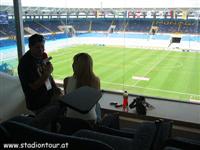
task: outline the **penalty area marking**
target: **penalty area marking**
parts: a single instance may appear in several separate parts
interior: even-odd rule
[[[150,79],[151,78],[137,76],[132,76],[132,79],[136,80],[149,81]]]
[[[197,96],[190,96],[190,97],[189,101],[192,102],[196,103],[200,103],[200,96],[199,95]]]
[[[196,103],[200,103],[200,100],[191,99],[188,101]]]

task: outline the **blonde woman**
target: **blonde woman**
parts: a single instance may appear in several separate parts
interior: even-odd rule
[[[93,69],[93,63],[92,59],[90,55],[86,53],[79,53],[74,56],[73,61],[72,67],[73,69],[73,76],[67,77],[64,80],[64,90],[65,94],[67,94],[80,87],[85,86],[89,86],[100,90],[100,81],[98,77],[94,74]],[[94,121],[96,122],[99,116],[97,116],[96,105],[86,114],[82,114],[72,109],[68,108],[67,107],[67,112],[66,117],[84,119],[82,120]]]

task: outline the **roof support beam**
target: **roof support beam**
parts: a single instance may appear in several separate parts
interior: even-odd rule
[[[16,31],[17,49],[18,55],[18,59],[20,59],[22,57],[25,52],[24,43],[24,30],[23,26],[22,13],[21,0],[13,0],[14,10],[15,21]]]

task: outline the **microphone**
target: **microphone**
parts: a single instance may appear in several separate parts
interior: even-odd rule
[[[46,65],[50,63],[49,61],[53,58],[52,57],[48,57],[47,53],[44,52],[42,56],[43,58],[42,62],[45,66]],[[52,89],[52,85],[50,81],[49,77],[48,77],[45,82],[46,89],[48,90]]]
[[[45,64],[49,63],[52,58],[51,55],[50,57],[43,59],[43,63]]]
[[[48,62],[52,59],[51,55],[49,58],[47,54],[47,53],[44,52],[43,55],[43,63],[45,64],[50,63]]]

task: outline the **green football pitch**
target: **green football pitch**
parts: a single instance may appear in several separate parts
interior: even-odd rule
[[[93,58],[94,70],[95,74],[100,77],[101,83],[101,88],[109,90],[118,91],[126,90],[130,93],[156,97],[186,101],[195,100],[200,100],[200,53],[181,52],[158,50],[151,50],[135,48],[114,47],[108,46],[86,45],[75,46],[57,50],[48,54],[53,57],[52,61],[54,68],[53,74],[54,78],[61,81],[67,76],[72,75],[72,67],[71,67],[74,55],[80,52],[85,52],[90,54]]]

